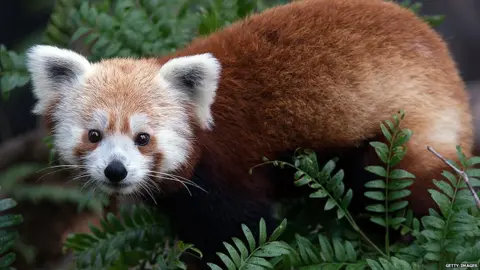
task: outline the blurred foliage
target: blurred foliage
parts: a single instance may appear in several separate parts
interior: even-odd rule
[[[17,214],[4,214],[4,212],[13,208],[18,204],[14,200],[10,198],[0,199],[0,264],[0,269],[8,269],[12,265],[16,258],[16,254],[10,250],[14,245],[18,237],[18,233],[14,230],[10,228],[23,222],[22,216]]]

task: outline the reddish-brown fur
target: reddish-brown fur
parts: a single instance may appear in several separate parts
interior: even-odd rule
[[[460,144],[468,156],[473,145],[472,123],[466,90],[445,44],[430,27],[410,11],[380,0],[306,0],[279,7],[251,17],[205,38],[200,38],[174,55],[158,59],[159,66],[173,57],[210,52],[222,63],[222,72],[216,99],[212,108],[215,125],[214,132],[198,133],[203,158],[209,158],[220,179],[243,179],[239,182],[218,183],[238,192],[243,191],[265,197],[265,192],[271,189],[270,182],[264,180],[261,175],[250,177],[247,169],[258,163],[262,156],[274,157],[286,150],[301,147],[313,148],[321,153],[322,149],[353,146],[380,133],[379,123],[403,108],[407,115],[402,125],[413,130],[414,134],[408,145],[408,153],[401,166],[418,176],[412,190],[411,203],[417,213],[424,213],[433,205],[426,188],[432,188],[432,178],[439,178],[442,170],[448,168],[425,148],[430,145],[447,157],[455,160],[455,145]],[[458,123],[457,138],[434,141],[435,132],[447,132],[450,124]],[[433,127],[438,119],[445,119],[440,125],[445,129]]]
[[[211,132],[196,128],[194,147],[187,164],[176,173],[187,178],[192,177],[194,165],[201,161],[213,173],[209,176],[223,193],[234,194],[260,202],[268,202],[276,184],[262,171],[249,175],[247,170],[260,162],[262,156],[273,158],[300,147],[313,149],[321,155],[336,149],[355,148],[367,140],[381,137],[380,121],[388,119],[400,109],[404,109],[407,115],[401,126],[412,129],[414,135],[407,145],[408,152],[400,166],[417,176],[409,200],[416,214],[424,214],[434,205],[426,189],[433,188],[432,179],[441,177],[440,173],[448,167],[425,148],[429,144],[449,159],[456,159],[455,146],[460,144],[467,156],[471,154],[473,139],[472,119],[464,85],[444,42],[429,26],[411,12],[394,4],[380,0],[305,0],[274,8],[236,23],[207,37],[196,39],[188,46],[172,55],[151,60],[111,59],[100,62],[100,74],[90,77],[83,97],[85,116],[97,109],[107,109],[117,119],[123,119],[134,113],[145,113],[156,121],[163,121],[148,110],[153,106],[173,106],[152,87],[153,77],[164,63],[175,57],[211,53],[218,59],[222,66],[218,90],[212,109],[214,127]],[[363,165],[372,165],[379,161],[366,152],[364,160],[358,160]],[[167,181],[163,185],[173,190],[178,183]],[[157,167],[163,155],[147,151],[155,156]]]
[[[198,143],[189,164],[194,164],[202,156],[211,160],[211,165],[222,179],[232,176],[241,182],[219,183],[238,192],[242,190],[264,196],[266,191],[271,189],[270,183],[259,175],[251,177],[247,173],[249,168],[258,163],[262,156],[274,157],[287,149],[305,147],[317,150],[358,145],[362,141],[379,134],[379,122],[388,119],[399,109],[405,109],[407,116],[402,125],[413,130],[414,136],[408,144],[408,153],[401,165],[416,175],[417,180],[412,190],[412,204],[419,213],[424,213],[432,204],[426,189],[432,187],[431,179],[440,177],[440,172],[448,167],[426,150],[426,145],[431,145],[448,158],[455,159],[455,145],[460,144],[468,156],[472,147],[472,121],[464,85],[445,44],[438,35],[410,11],[380,0],[304,0],[275,8],[236,23],[207,37],[195,39],[192,44],[172,55],[155,60],[113,59],[101,61],[101,73],[91,77],[84,92],[85,116],[89,115],[94,109],[103,108],[111,110],[111,119],[126,119],[134,112],[141,112],[153,117],[148,108],[154,105],[162,107],[163,98],[151,99],[152,80],[161,65],[173,57],[210,52],[221,62],[222,70],[217,96],[212,108],[215,124],[214,132],[197,132]],[[456,113],[458,125],[458,139],[447,143],[438,143],[428,138],[437,131],[432,129],[434,121],[452,111]],[[79,146],[78,154],[93,148],[89,146]],[[126,123],[116,123],[123,132],[127,132]],[[191,170],[184,169],[182,174],[191,175]],[[102,89],[102,95],[95,94],[98,88]]]

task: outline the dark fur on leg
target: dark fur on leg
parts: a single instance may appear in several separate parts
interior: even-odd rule
[[[159,204],[164,207],[170,218],[172,223],[172,227],[182,241],[194,244],[196,248],[200,249],[204,256],[202,262],[196,265],[206,267],[205,262],[221,263],[215,253],[218,252],[226,252],[222,242],[230,242],[232,237],[237,237],[242,240],[246,240],[241,229],[242,223],[248,226],[258,240],[259,222],[261,218],[265,219],[267,226],[267,233],[272,233],[278,223],[273,217],[272,204],[264,199],[245,197],[239,194],[233,194],[227,193],[216,186],[210,181],[207,174],[199,169],[197,169],[193,181],[204,188],[208,193],[195,188],[191,188],[191,196],[185,189],[167,198],[163,198]]]

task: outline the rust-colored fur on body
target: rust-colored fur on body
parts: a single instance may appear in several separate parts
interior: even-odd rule
[[[260,170],[249,176],[248,169],[261,162],[262,155],[276,160],[300,147],[314,149],[322,160],[344,153],[343,158],[354,167],[345,169],[345,177],[360,186],[369,179],[359,178],[356,169],[379,162],[364,143],[381,138],[380,123],[402,109],[407,113],[402,125],[415,133],[407,145],[409,151],[399,166],[416,175],[409,202],[417,215],[426,214],[434,204],[426,189],[433,188],[432,179],[439,178],[446,165],[427,150],[428,144],[449,159],[456,159],[456,145],[461,145],[467,156],[471,154],[473,139],[472,119],[465,87],[444,42],[428,25],[411,12],[393,3],[377,0],[304,0],[271,9],[238,22],[209,36],[196,39],[188,46],[171,55],[154,59],[109,59],[94,64],[93,72],[87,73],[83,90],[70,94],[69,98],[82,104],[79,109],[87,122],[95,109],[108,109],[106,135],[121,133],[132,139],[136,136],[128,127],[131,115],[140,113],[159,125],[179,115],[180,110],[171,97],[175,92],[160,89],[153,81],[159,69],[179,57],[211,53],[222,66],[211,111],[213,126],[206,128],[210,105],[202,107],[204,120],[195,118],[198,114],[196,100],[187,104],[188,113],[182,118],[192,126],[192,135],[184,130],[192,146],[186,151],[187,161],[175,170],[177,175],[193,180],[209,192],[194,191],[193,197],[186,195],[177,181],[163,181],[158,184],[167,191],[161,203],[169,211],[181,238],[198,246],[210,260],[221,247],[221,242],[239,234],[240,224],[245,222],[254,232],[260,216],[272,220],[270,207],[273,200],[278,198],[281,184],[274,178],[281,177],[282,171]],[[173,153],[156,151],[166,137],[152,136],[151,144],[138,150],[146,160],[153,159],[154,169],[158,169]],[[99,144],[91,143],[86,128],[70,159],[82,157],[95,150]],[[57,104],[52,100],[44,113],[52,127]],[[72,56],[79,69],[90,70],[87,63]],[[344,154],[352,150],[361,149],[355,156]]]
[[[305,0],[271,9],[202,39],[195,40],[191,45],[175,54],[174,57],[210,52],[222,63],[222,73],[215,103],[211,106],[216,125],[213,132],[199,134],[198,151],[211,158],[209,163],[222,176],[221,181],[228,175],[239,181],[226,183],[226,188],[256,191],[262,197],[269,189],[270,181],[248,176],[248,168],[258,164],[261,156],[274,157],[288,149],[299,147],[313,148],[321,153],[322,149],[360,145],[362,141],[380,135],[379,123],[402,109],[407,113],[402,125],[415,133],[408,145],[408,153],[400,166],[415,174],[417,179],[413,187],[412,204],[417,213],[425,214],[433,205],[426,189],[433,187],[432,180],[448,167],[425,148],[430,145],[448,158],[455,159],[455,145],[461,145],[466,154],[470,154],[473,142],[472,120],[465,88],[444,42],[429,26],[411,12],[394,4],[378,0]],[[159,59],[159,64],[165,63],[170,57]]]

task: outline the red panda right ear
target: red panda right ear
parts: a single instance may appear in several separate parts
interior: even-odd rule
[[[165,83],[164,87],[180,92],[195,104],[196,108],[196,115],[200,125],[204,129],[210,129],[214,125],[211,113],[211,106],[214,101],[221,71],[221,64],[212,54],[208,53],[200,54],[175,58],[171,59],[160,68],[159,75],[162,82]]]
[[[72,90],[81,78],[91,67],[90,62],[84,57],[73,51],[52,46],[42,45],[35,45],[27,51],[27,68],[31,75],[33,87],[33,92],[37,100],[33,113],[42,115],[52,99],[60,93],[64,93]]]

